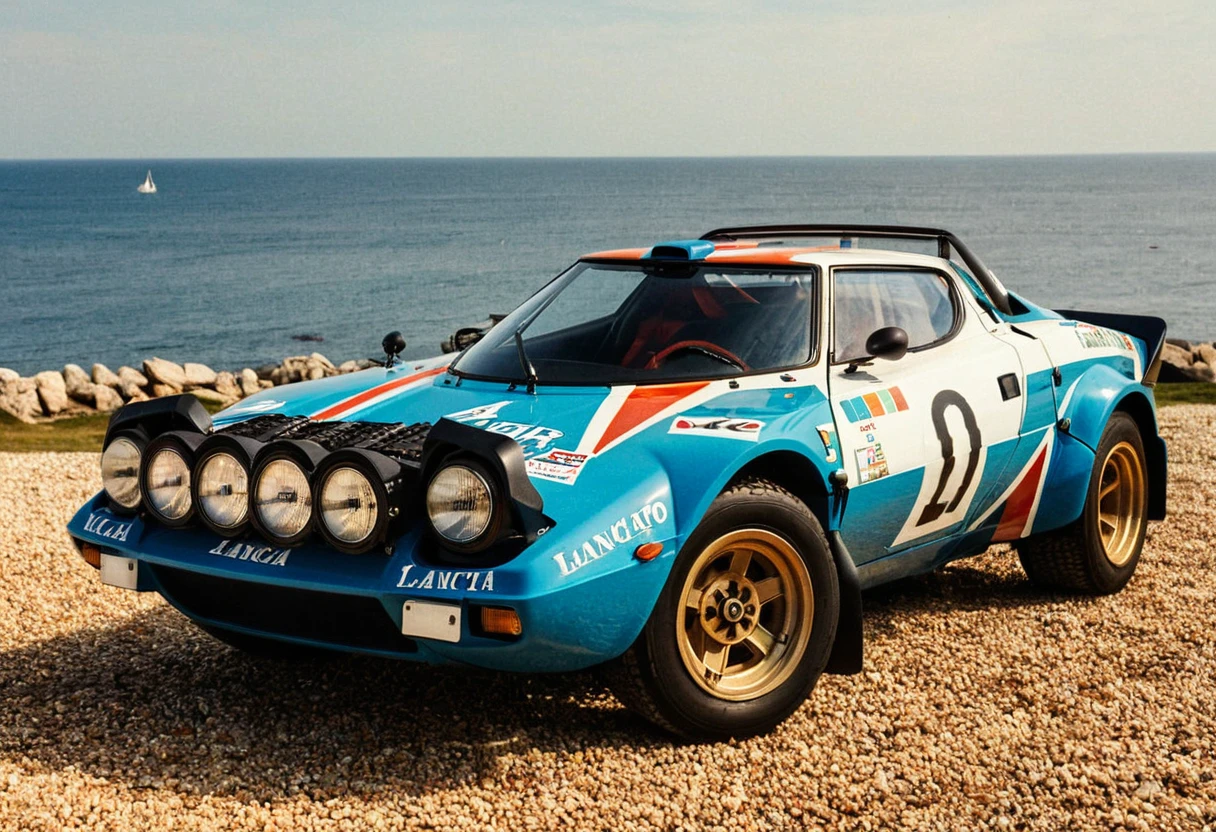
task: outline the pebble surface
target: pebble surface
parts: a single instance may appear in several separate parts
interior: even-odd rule
[[[1030,586],[1008,547],[865,594],[866,671],[854,677],[825,677],[804,706],[771,736],[703,746],[677,743],[624,710],[590,674],[530,678],[360,658],[285,665],[247,658],[202,634],[156,596],[103,587],[72,547],[62,527],[73,511],[100,486],[94,454],[0,454],[0,830],[237,829],[785,829],[1216,829],[1216,407],[1178,406],[1161,411],[1171,458],[1170,519],[1153,526],[1137,575],[1118,596],[1094,599],[1053,595]]]

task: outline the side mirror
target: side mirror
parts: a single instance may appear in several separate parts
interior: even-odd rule
[[[906,331],[899,327],[884,327],[875,331],[867,338],[865,347],[868,354],[876,358],[882,358],[888,360],[897,360],[903,357],[908,349],[909,339]]]
[[[406,341],[400,331],[392,331],[385,336],[382,341],[382,347],[386,356],[385,363],[385,367],[391,367],[399,355],[406,348]]]

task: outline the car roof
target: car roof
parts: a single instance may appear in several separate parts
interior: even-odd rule
[[[713,242],[713,250],[702,257],[691,258],[692,262],[728,265],[799,266],[816,265],[822,268],[867,265],[890,266],[907,266],[942,269],[950,263],[943,258],[920,253],[870,248],[853,248],[836,246],[764,245],[749,241],[727,242]],[[605,251],[584,255],[583,260],[604,260],[627,261],[649,260],[652,248],[629,248]]]

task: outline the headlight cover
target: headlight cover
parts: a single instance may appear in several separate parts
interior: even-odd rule
[[[200,517],[216,530],[229,533],[241,528],[248,518],[249,502],[249,480],[248,471],[243,463],[228,451],[221,450],[206,454],[197,467],[195,497]]]
[[[466,548],[480,540],[491,525],[496,507],[492,489],[486,477],[468,465],[454,463],[441,468],[430,481],[426,495],[426,509],[431,526],[444,542]]]
[[[182,448],[174,444],[161,444],[150,449],[143,465],[141,478],[147,506],[158,519],[171,526],[183,525],[188,522],[193,512],[191,489],[191,466]]]
[[[139,481],[140,464],[143,451],[143,443],[134,437],[120,435],[112,440],[103,452],[101,460],[101,472],[104,490],[115,508],[122,513],[134,512],[138,507],[142,496]]]
[[[350,464],[340,464],[329,468],[321,479],[319,491],[319,519],[324,530],[334,543],[346,549],[356,549],[371,539],[387,507],[372,480],[367,474]]]
[[[254,475],[254,483],[251,502],[253,523],[265,536],[282,545],[291,545],[302,540],[307,533],[313,517],[313,496],[308,474],[298,462],[286,456],[276,456],[258,465]]]

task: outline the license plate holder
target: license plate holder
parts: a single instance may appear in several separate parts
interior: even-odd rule
[[[459,641],[461,636],[461,618],[462,610],[461,605],[411,599],[404,601],[402,611],[402,634],[411,637],[431,639],[454,643]]]
[[[139,573],[137,560],[101,552],[100,559],[100,578],[103,584],[131,590],[136,590],[138,586]]]

